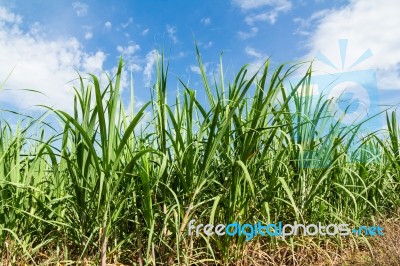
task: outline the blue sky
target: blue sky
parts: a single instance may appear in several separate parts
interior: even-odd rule
[[[178,87],[175,75],[187,82],[201,94],[202,88],[195,55],[194,40],[198,43],[209,76],[218,71],[219,57],[222,51],[227,80],[232,80],[235,73],[245,63],[258,66],[270,55],[274,64],[313,59],[320,50],[337,65],[341,65],[337,39],[348,39],[347,66],[354,62],[368,47],[374,55],[354,70],[371,69],[376,70],[381,104],[400,104],[400,92],[395,88],[400,88],[400,20],[397,12],[400,8],[400,2],[393,0],[376,1],[372,0],[328,1],[318,0],[304,1],[276,0],[173,1],[164,0],[144,1],[42,1],[0,1],[0,80],[4,81],[8,75],[12,71],[4,87],[9,90],[0,93],[0,100],[6,105],[21,109],[29,108],[36,104],[47,104],[66,109],[71,108],[72,90],[69,81],[76,77],[76,70],[93,73],[104,77],[103,72],[114,72],[118,57],[122,55],[127,65],[126,70],[133,69],[137,102],[143,102],[149,99],[149,89],[154,78],[155,49],[164,49],[171,66],[171,85],[168,91],[173,95]],[[330,74],[336,71],[347,71],[346,66],[338,70],[327,67],[324,63],[315,65],[318,74]],[[47,96],[33,95],[20,89],[37,89]],[[125,72],[124,86],[128,87],[129,79]]]

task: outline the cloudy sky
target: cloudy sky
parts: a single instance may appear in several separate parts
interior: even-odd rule
[[[319,52],[330,61],[316,62],[315,66],[318,74],[328,74],[337,72],[368,69],[376,71],[380,100],[384,104],[400,104],[400,69],[400,1],[394,0],[338,0],[334,1],[314,0],[253,0],[189,1],[179,0],[127,1],[100,1],[0,0],[0,84],[6,80],[0,95],[2,105],[23,109],[39,104],[51,105],[68,110],[71,106],[72,92],[70,81],[77,77],[77,71],[101,75],[105,72],[112,73],[121,54],[127,65],[126,70],[132,70],[135,83],[135,91],[138,102],[149,100],[149,88],[154,80],[154,65],[157,49],[163,49],[170,63],[172,77],[179,77],[190,84],[193,89],[202,90],[195,54],[194,39],[198,43],[208,74],[218,71],[219,58],[222,52],[225,71],[229,80],[244,63],[259,65],[269,56],[274,63],[287,63],[314,59]],[[338,44],[338,39],[348,39],[346,53],[341,53]],[[174,81],[169,89],[171,94],[175,93],[179,83]],[[353,66],[365,52],[365,60]],[[31,93],[25,90],[38,90],[44,94]],[[125,75],[125,86],[130,82]]]

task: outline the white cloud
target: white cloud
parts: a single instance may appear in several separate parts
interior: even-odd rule
[[[150,29],[148,28],[144,30],[143,30],[141,34],[142,36],[146,36],[148,33]]]
[[[273,10],[272,11],[268,11],[257,14],[253,14],[249,16],[246,16],[245,21],[248,25],[253,25],[255,22],[260,21],[266,21],[270,23],[271,24],[275,24],[276,20],[277,20],[278,12],[277,12]]]
[[[241,9],[246,10],[256,9],[261,8],[267,6],[272,7],[270,6],[275,7],[279,9],[285,9],[289,7],[290,9],[291,5],[292,5],[290,1],[286,0],[233,0],[233,3],[240,7]]]
[[[133,18],[131,17],[129,17],[128,21],[126,23],[122,23],[121,26],[122,28],[126,28],[131,24],[133,23]]]
[[[178,40],[176,33],[176,28],[169,25],[166,25],[166,29],[169,37],[175,44],[176,42],[177,44]]]
[[[12,26],[13,24],[17,27],[21,22],[22,24],[22,17],[16,14],[10,12],[6,9],[2,7],[0,7],[0,25],[4,27],[5,23],[10,23]]]
[[[239,7],[245,12],[247,13],[250,11],[252,12],[245,17],[245,21],[248,25],[252,25],[256,22],[262,21],[266,21],[273,25],[276,22],[277,18],[280,13],[288,12],[292,7],[292,2],[288,0],[232,0],[235,5]]]
[[[88,11],[89,6],[85,3],[79,2],[74,2],[73,1],[72,6],[77,16],[81,17],[86,15]]]
[[[247,46],[245,49],[245,53],[250,56],[255,58],[259,59],[263,57],[263,54],[255,50],[254,48]]]
[[[207,49],[211,47],[212,47],[213,43],[214,42],[210,41],[202,46],[206,49]]]
[[[84,37],[86,40],[90,40],[93,36],[93,33],[90,31],[89,31],[85,33]]]
[[[213,46],[213,42],[211,41],[209,41],[206,43],[199,42],[197,43],[200,48],[200,46],[202,47],[206,49],[207,49]]]
[[[247,32],[239,31],[237,34],[238,38],[245,40],[256,36],[258,32],[258,28],[256,27],[251,27],[249,32]]]
[[[200,68],[198,66],[192,65],[191,64],[190,69],[191,71],[195,73],[200,75],[201,73]]]
[[[90,40],[93,36],[92,27],[87,25],[85,25],[81,27],[86,31],[84,35],[84,39],[86,40]]]
[[[212,66],[210,62],[207,62],[203,64],[203,66],[205,73],[211,77],[215,72],[216,70],[219,71],[219,68],[215,69],[212,69]],[[191,72],[201,75],[201,71],[199,66],[195,65],[190,65],[189,68]]]
[[[207,17],[203,18],[199,21],[205,26],[207,26],[211,24],[211,18]]]
[[[105,22],[104,27],[106,30],[110,30],[112,27],[112,23],[110,21],[106,21],[108,22]]]
[[[119,46],[117,46],[117,51],[123,55],[127,55],[129,56],[134,54],[134,53],[140,49],[140,46],[138,44],[134,43],[129,43],[131,44],[125,47]]]
[[[140,65],[138,63],[139,59],[138,58],[135,54],[139,49],[140,51],[140,46],[137,44],[133,42],[130,42],[128,46],[124,47],[119,45],[118,47],[117,45],[117,50],[122,56],[125,61],[127,61],[130,67],[130,70],[135,71],[141,71],[142,69]]]
[[[78,77],[75,69],[85,72],[91,72],[97,75],[101,72],[106,57],[103,52],[98,52],[93,55],[84,51],[80,42],[75,38],[47,39],[40,35],[35,35],[28,31],[23,30],[21,24],[22,18],[4,8],[0,7],[0,58],[8,64],[0,64],[0,80],[4,81],[7,76],[11,71],[15,67],[4,87],[8,92],[0,92],[0,101],[7,102],[20,108],[26,108],[41,104],[63,109],[68,111],[72,110],[73,94],[72,84],[68,82]],[[45,94],[34,93],[23,91],[25,89],[33,89]]]
[[[319,20],[325,16],[326,14],[330,12],[330,10],[321,10],[314,13],[309,17],[305,19],[298,17],[294,18],[294,22],[298,24],[299,25],[295,32],[297,34],[306,36],[311,34],[310,29],[313,25],[317,25],[318,20]]]
[[[33,35],[37,35],[42,34],[42,27],[40,23],[38,22],[36,22],[31,25],[30,24],[30,28],[29,33]]]
[[[376,69],[378,76],[378,86],[390,88],[400,88],[400,37],[400,16],[397,14],[400,9],[400,2],[396,0],[386,0],[382,1],[368,0],[351,0],[348,5],[339,9],[329,10],[317,16],[314,23],[316,26],[311,29],[311,34],[306,47],[308,51],[306,58],[311,60],[319,50],[338,67],[341,72],[341,59],[337,39],[348,39],[348,46],[344,68],[347,69],[369,48],[374,55],[351,70],[372,69]],[[338,71],[317,61],[313,67],[323,73],[332,73]]]
[[[100,51],[99,51],[95,54],[90,56],[86,55],[84,56],[85,60],[83,62],[83,67],[85,70],[86,71],[90,73],[95,73],[100,74],[103,70],[103,64],[106,59],[106,56],[104,52]]]
[[[263,53],[258,51],[252,47],[248,46],[245,49],[245,53],[250,57],[252,58],[251,63],[250,61],[249,66],[248,71],[249,69],[248,75],[250,76],[254,75],[265,62],[266,58],[267,60],[267,55]]]
[[[177,54],[175,54],[168,56],[168,60],[174,60],[183,58],[187,56],[187,53],[186,53],[182,51],[178,52]]]
[[[151,84],[152,75],[154,70],[153,69],[155,64],[158,57],[158,53],[157,50],[153,49],[146,55],[146,65],[143,72],[144,76],[145,86],[149,87]]]

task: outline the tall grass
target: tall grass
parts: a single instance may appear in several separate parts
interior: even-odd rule
[[[288,86],[285,82],[298,67],[283,66],[272,69],[268,60],[256,74],[249,74],[247,65],[241,68],[233,82],[225,83],[221,64],[220,76],[210,82],[197,49],[199,66],[208,103],[201,102],[196,96],[196,90],[179,80],[184,93],[171,104],[167,104],[168,67],[162,55],[157,62],[157,79],[152,89],[152,99],[139,110],[134,110],[132,86],[130,110],[126,111],[120,97],[123,62],[119,62],[117,73],[103,87],[96,76],[90,74],[88,83],[81,76],[76,91],[73,114],[48,108],[60,121],[63,130],[55,131],[38,119],[28,119],[27,126],[13,128],[2,120],[0,131],[0,239],[2,261],[12,265],[23,262],[34,265],[82,262],[105,265],[110,262],[121,262],[129,265],[188,264],[226,264],[251,256],[247,251],[264,244],[273,249],[284,242],[296,249],[297,239],[256,238],[247,243],[244,237],[188,236],[186,227],[191,218],[203,223],[247,223],[262,222],[346,223],[357,224],[370,221],[378,214],[391,214],[399,205],[399,173],[400,169],[399,132],[395,113],[387,114],[388,138],[380,138],[373,134],[363,137],[354,150],[354,140],[358,132],[357,126],[342,128],[339,121],[330,123],[328,108],[332,101],[321,98],[316,102],[298,95],[299,88],[309,88],[311,68],[299,83]],[[54,132],[50,139],[41,132],[45,131]],[[337,237],[332,240],[340,246],[342,240]],[[348,156],[360,156],[356,163]],[[152,115],[144,120],[146,112]],[[31,131],[40,132],[31,136]]]

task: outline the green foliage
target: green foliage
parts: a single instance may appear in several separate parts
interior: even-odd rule
[[[167,104],[167,87],[168,67],[161,56],[157,62],[157,80],[152,90],[153,99],[139,110],[134,110],[132,86],[131,105],[128,115],[120,98],[120,82],[123,64],[119,62],[117,74],[102,88],[96,76],[91,75],[89,85],[79,76],[80,87],[75,89],[74,114],[48,108],[60,119],[63,130],[46,139],[43,132],[52,130],[39,119],[25,118],[31,123],[13,128],[2,120],[0,131],[0,236],[2,259],[12,264],[22,261],[32,264],[67,263],[96,259],[104,265],[107,261],[146,265],[175,264],[227,263],[241,258],[247,245],[263,241],[275,245],[280,239],[256,238],[249,244],[243,237],[187,236],[187,226],[191,218],[203,223],[230,223],[236,221],[241,223],[270,222],[338,223],[349,222],[357,224],[379,213],[389,213],[400,206],[398,179],[400,175],[399,132],[395,113],[387,116],[389,139],[379,138],[373,134],[366,136],[354,152],[365,159],[350,163],[348,151],[357,133],[357,127],[342,129],[338,123],[328,125],[325,119],[330,102],[320,98],[316,103],[298,96],[295,92],[303,85],[309,86],[310,70],[301,82],[289,88],[283,83],[298,68],[281,66],[272,71],[268,60],[260,71],[250,75],[246,65],[241,69],[232,83],[225,84],[221,63],[219,82],[215,77],[213,86],[209,81],[197,50],[198,59],[208,103],[202,104],[196,97],[196,92],[180,80],[184,95],[176,97],[174,105]],[[302,158],[307,155],[306,151],[319,151],[325,167],[304,167]],[[38,137],[28,137],[28,131],[45,125]],[[316,134],[328,126],[330,130],[328,134]],[[377,158],[368,154],[372,150],[382,155]],[[322,143],[329,144],[320,149]]]

